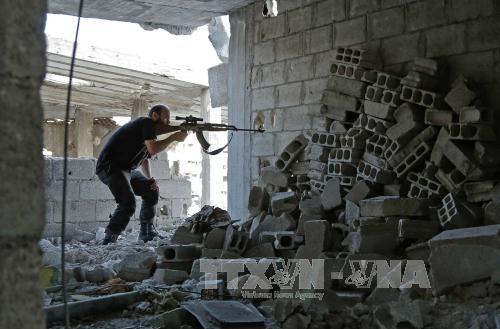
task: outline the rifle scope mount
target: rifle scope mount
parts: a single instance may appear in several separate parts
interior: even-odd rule
[[[204,121],[203,118],[195,117],[191,115],[190,115],[186,117],[175,116],[175,120],[183,120],[187,123],[196,124],[197,122],[201,122]]]

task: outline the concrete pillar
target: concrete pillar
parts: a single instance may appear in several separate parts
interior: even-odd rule
[[[0,166],[0,228],[0,328],[45,328],[40,279],[41,253],[38,246],[45,220],[43,176],[44,167],[42,154],[43,140],[43,114],[39,90],[45,74],[45,54],[46,48],[44,32],[47,3],[43,0],[0,0],[0,37],[3,46],[0,56],[0,148],[2,159]]]
[[[93,114],[90,112],[84,111],[80,109],[76,109],[75,114],[75,137],[76,157],[93,157]]]
[[[231,33],[229,51],[229,72],[228,95],[228,118],[229,124],[244,128],[250,128],[251,114],[250,105],[250,75],[252,63],[250,57],[253,51],[253,6],[248,6],[231,12],[230,17]],[[243,219],[248,212],[246,206],[250,189],[250,133],[236,133],[229,147],[228,164],[228,206],[231,216],[235,219]]]
[[[202,199],[201,197],[202,206],[207,204],[224,208],[227,206],[227,201],[222,192],[224,184],[223,178],[225,170],[223,169],[226,161],[226,158],[223,153],[212,156],[202,152],[202,171],[201,175],[202,179]],[[210,105],[210,93],[208,88],[203,88],[201,95],[201,104],[202,116],[205,122],[216,123],[221,123],[221,107],[213,108]],[[211,150],[225,145],[227,140],[227,134],[222,132],[215,132],[211,133],[205,132],[204,135],[208,142],[212,145]]]
[[[138,117],[145,116],[148,114],[149,102],[146,96],[142,94],[134,98],[133,103],[131,117],[132,120]]]

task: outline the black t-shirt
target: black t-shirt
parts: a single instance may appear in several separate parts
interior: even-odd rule
[[[151,157],[145,145],[144,140],[151,140],[157,138],[154,128],[154,123],[151,118],[145,117],[141,117],[129,122],[117,130],[108,141],[101,152],[97,161],[96,172],[103,170],[109,172],[116,170],[125,170],[129,171],[137,168],[146,159]]]

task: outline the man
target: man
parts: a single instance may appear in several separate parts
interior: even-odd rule
[[[129,122],[117,130],[105,145],[97,161],[96,173],[101,181],[108,186],[117,203],[117,207],[111,217],[105,232],[105,237],[103,244],[108,244],[115,241],[128,224],[131,216],[135,213],[136,203],[134,194],[142,197],[142,203],[140,213],[140,232],[139,239],[145,242],[152,240],[157,234],[153,228],[153,221],[155,214],[155,207],[158,203],[159,191],[157,183],[151,176],[149,166],[149,158],[162,151],[173,142],[183,142],[187,136],[187,132],[179,131],[162,140],[156,140],[157,135],[173,132],[181,129],[175,126],[170,126],[170,109],[165,105],[155,105],[150,109],[148,117],[141,117]],[[136,170],[140,165],[143,172]]]

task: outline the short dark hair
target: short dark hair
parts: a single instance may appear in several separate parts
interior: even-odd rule
[[[154,105],[149,111],[148,116],[151,117],[152,117],[153,113],[157,113],[160,114],[162,110],[166,110],[169,111],[169,109],[166,105],[160,104],[156,105]]]

